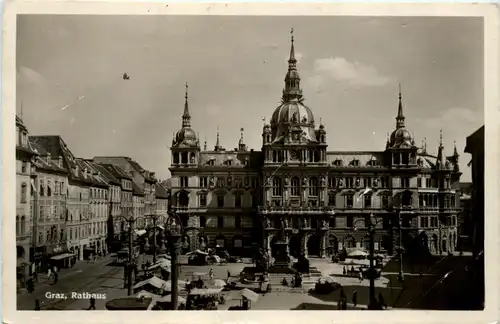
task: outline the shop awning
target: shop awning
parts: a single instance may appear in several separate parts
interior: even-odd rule
[[[242,296],[253,302],[257,302],[259,298],[259,295],[256,293],[247,288],[245,288],[241,290],[241,296]]]
[[[59,260],[67,258],[74,257],[75,255],[76,254],[68,253],[65,253],[51,257],[52,260]]]

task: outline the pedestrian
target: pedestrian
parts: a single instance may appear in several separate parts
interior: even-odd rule
[[[340,297],[342,300],[346,299],[346,295],[343,287],[341,287],[340,292]]]
[[[214,278],[214,273],[213,269],[210,269],[209,274],[210,280],[213,280]]]
[[[33,293],[34,289],[34,282],[32,277],[30,277],[27,281],[27,289],[29,293]]]
[[[343,267],[343,275],[345,276],[347,273],[346,267],[344,265]]]
[[[343,300],[342,305],[342,310],[347,310],[347,304],[346,300]]]
[[[353,292],[352,298],[352,302],[354,305],[355,308],[357,305],[357,292],[355,289]]]
[[[342,310],[342,303],[343,303],[342,299],[339,299],[338,303],[337,304],[338,310]]]
[[[95,303],[96,301],[94,297],[91,297],[90,300],[90,305],[88,309],[89,310],[96,310]]]
[[[231,276],[231,274],[229,270],[227,272],[227,279],[229,280]]]
[[[380,293],[382,292],[379,292],[378,299],[379,299],[379,303],[382,308],[387,309],[387,304],[386,304],[382,294]]]
[[[362,271],[359,271],[359,279],[361,283],[363,280],[363,275]]]
[[[58,280],[58,273],[54,271],[54,282],[52,283],[56,284]]]
[[[40,309],[41,311],[40,302],[37,298],[35,301],[35,306],[34,310],[36,311],[40,311]]]

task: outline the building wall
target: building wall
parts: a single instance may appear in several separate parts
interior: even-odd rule
[[[133,195],[133,218],[138,220],[135,224],[137,228],[143,227],[145,226],[144,211],[144,207],[145,205],[144,200],[144,196],[140,195]]]
[[[29,262],[29,253],[31,245],[32,231],[31,227],[32,223],[31,221],[32,217],[32,206],[30,197],[31,187],[31,181],[30,177],[31,171],[31,165],[30,161],[26,159],[27,160],[16,160],[16,250],[18,262]]]
[[[78,255],[79,260],[83,260],[83,249],[90,247],[91,228],[89,199],[90,195],[90,187],[79,183],[73,183],[70,181],[68,185],[68,196],[67,203],[68,215],[67,228],[69,235],[68,246],[70,250]]]
[[[38,199],[37,244],[37,248],[45,247],[46,253],[52,254],[54,252],[67,249],[67,232],[66,211],[67,207],[66,203],[67,185],[68,181],[67,176],[56,174],[37,169],[38,183]]]
[[[109,188],[91,187],[89,193],[90,217],[90,226],[89,241],[90,245],[97,253],[102,252],[105,247],[105,241],[107,233],[107,228],[106,224],[109,213]]]

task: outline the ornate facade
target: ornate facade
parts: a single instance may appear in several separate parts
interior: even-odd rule
[[[417,148],[414,138],[406,128],[400,91],[395,128],[388,138],[384,150],[370,152],[348,151],[328,151],[327,134],[324,125],[316,123],[312,110],[306,106],[302,92],[292,36],[290,55],[281,102],[272,115],[270,122],[263,127],[261,152],[248,150],[241,136],[237,149],[229,151],[219,145],[219,134],[214,149],[201,148],[198,137],[192,128],[186,87],[186,97],[181,129],[174,135],[171,148],[172,206],[183,218],[188,231],[184,243],[192,249],[202,244],[227,246],[232,251],[258,243],[273,252],[273,243],[279,236],[288,243],[289,253],[296,257],[301,253],[323,257],[344,248],[357,247],[368,247],[368,226],[365,222],[372,213],[376,220],[375,229],[375,249],[392,252],[395,245],[402,245],[406,248],[441,253],[455,250],[457,239],[457,216],[460,207],[458,193],[460,175],[456,147],[452,156],[445,156],[442,137],[437,156],[427,153],[425,144]]]

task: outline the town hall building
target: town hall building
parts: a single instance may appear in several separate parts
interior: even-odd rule
[[[171,147],[171,209],[179,215],[186,230],[183,240],[183,249],[190,250],[219,245],[238,255],[247,255],[256,244],[272,252],[277,238],[287,241],[289,254],[296,257],[302,252],[307,256],[325,257],[346,248],[368,248],[369,242],[367,219],[375,219],[375,249],[395,253],[398,246],[439,254],[455,251],[457,243],[457,218],[460,209],[459,190],[460,173],[456,146],[451,156],[446,156],[442,142],[442,134],[437,156],[428,154],[425,143],[417,148],[414,138],[406,128],[401,91],[399,95],[396,124],[381,151],[328,151],[327,134],[324,124],[318,124],[311,109],[306,106],[302,92],[292,36],[290,54],[281,103],[272,113],[270,123],[264,125],[262,132],[262,147],[260,151],[249,150],[244,143],[243,131],[236,150],[226,150],[220,145],[218,132],[215,148],[201,147],[199,138],[191,127],[187,88],[181,129],[174,135]]]

